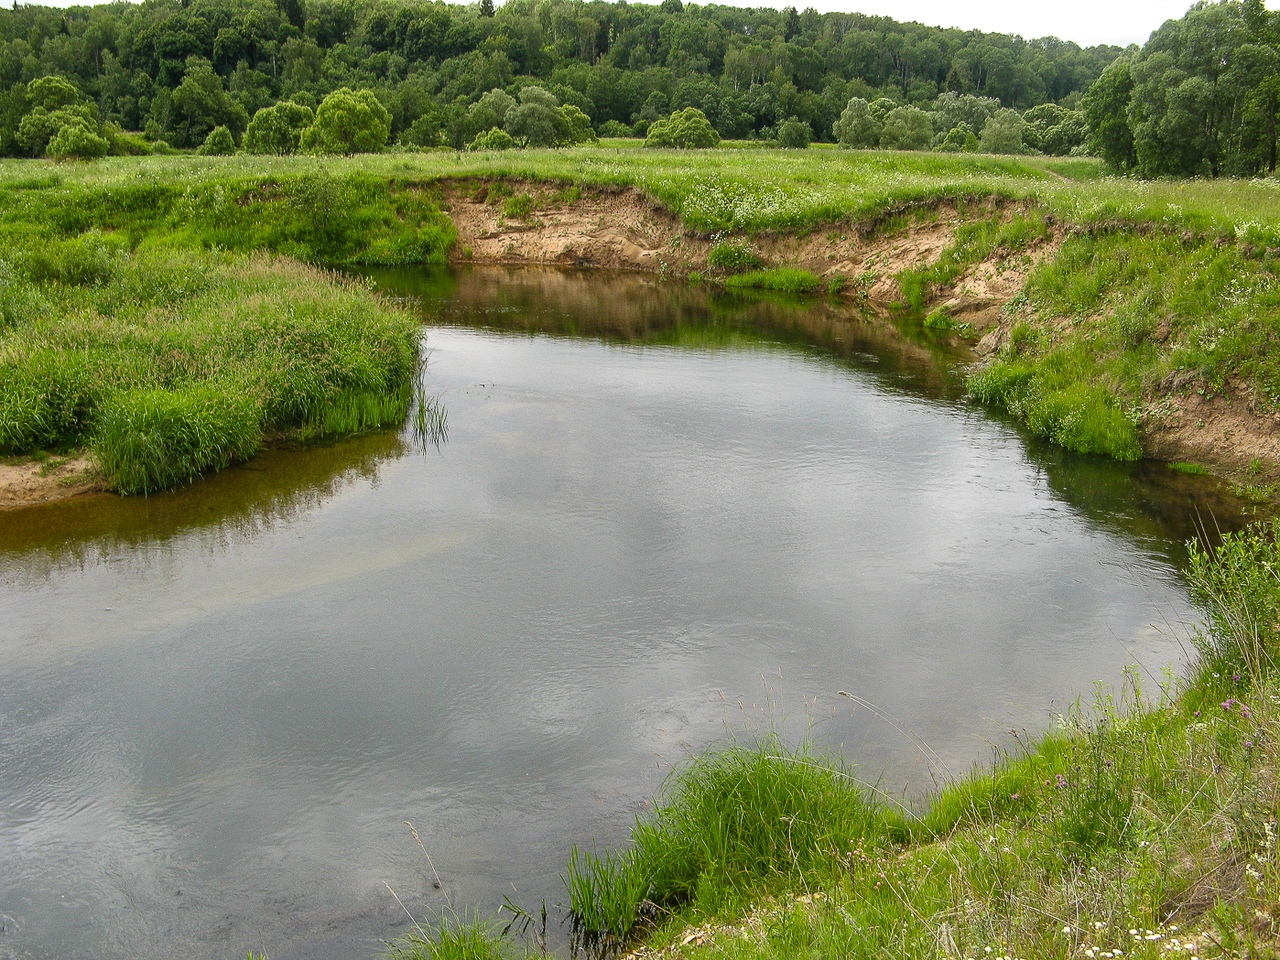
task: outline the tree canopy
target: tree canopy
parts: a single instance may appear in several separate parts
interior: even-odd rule
[[[517,105],[517,137],[535,143],[585,136],[581,115],[593,130],[643,135],[651,124],[687,108],[698,109],[721,137],[775,139],[791,120],[828,140],[851,98],[927,109],[941,93],[988,100],[1016,110],[1078,97],[1122,51],[1113,47],[1084,48],[1062,41],[928,27],[860,14],[669,3],[654,5],[598,0],[513,0],[454,5],[428,0],[145,0],[141,3],[60,9],[22,4],[0,10],[0,154],[29,155],[16,136],[21,119],[37,108],[50,112],[80,103],[93,105],[94,120],[194,149],[219,125],[240,142],[258,111],[287,102],[314,110],[337,90],[369,90],[391,117],[387,142],[461,147],[507,120],[488,112],[497,89]],[[521,100],[522,90],[543,89],[556,105]],[[282,131],[269,149],[274,152],[296,149]],[[260,132],[250,142],[267,150]]]

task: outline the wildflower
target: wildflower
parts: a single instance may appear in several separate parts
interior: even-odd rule
[[[1064,789],[1068,786],[1068,782],[1066,778],[1063,774],[1060,773],[1055,776],[1055,782],[1058,789]]]
[[[1236,705],[1237,701],[1233,698],[1229,698],[1221,704],[1222,710],[1229,711]]]

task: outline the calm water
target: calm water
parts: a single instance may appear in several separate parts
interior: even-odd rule
[[[425,389],[448,407],[448,440],[437,448],[387,433],[305,452],[279,451],[175,494],[127,501],[104,496],[0,515],[0,958],[229,958],[264,949],[276,960],[374,956],[408,921],[387,886],[419,917],[453,903],[492,911],[506,895],[530,908],[564,901],[559,875],[571,844],[617,843],[673,762],[721,737],[776,726],[842,752],[890,790],[911,794],[984,758],[1016,728],[1039,729],[1080,695],[1138,662],[1154,677],[1180,660],[1190,611],[1176,568],[1197,508],[1230,525],[1234,508],[1201,485],[1159,468],[1126,469],[1030,448],[1015,431],[962,404],[955,376],[928,346],[898,341],[829,307],[726,299],[628,277],[478,270],[455,276],[381,275],[378,282],[419,304],[430,321]],[[836,691],[865,697],[935,751],[947,769],[926,763],[909,735]],[[404,821],[413,822],[445,886],[441,891]]]

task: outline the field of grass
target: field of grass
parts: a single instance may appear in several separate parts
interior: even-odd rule
[[[651,812],[637,820],[631,846],[601,853],[572,851],[565,882],[586,945],[644,946],[638,956],[765,960],[800,957],[931,958],[1272,957],[1280,947],[1280,852],[1277,841],[1280,687],[1274,665],[1280,639],[1280,524],[1230,535],[1215,554],[1195,550],[1189,576],[1207,618],[1189,678],[1148,692],[1134,673],[1120,694],[1104,693],[1070,711],[1042,739],[1019,739],[994,767],[947,785],[921,807],[908,807],[860,782],[840,763],[768,738],[695,756],[673,774]],[[466,924],[465,952],[457,923],[447,926],[444,942],[420,933],[396,945],[403,959],[527,956],[534,948],[495,922]]]

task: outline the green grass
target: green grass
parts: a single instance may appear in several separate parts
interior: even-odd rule
[[[404,419],[417,366],[420,331],[415,319],[377,300],[367,289],[289,260],[223,254],[114,249],[91,281],[27,283],[23,289],[42,304],[0,334],[0,451],[10,454],[88,446],[95,452],[110,484],[123,493],[148,493],[251,456],[268,435],[295,432],[305,436],[356,432]],[[74,242],[89,247],[93,236]],[[26,266],[10,268],[20,278]]]
[[[827,282],[808,271],[794,268],[774,268],[776,269],[749,271],[728,277],[724,282],[729,289],[759,289],[784,293],[805,294],[819,293],[827,288]]]

